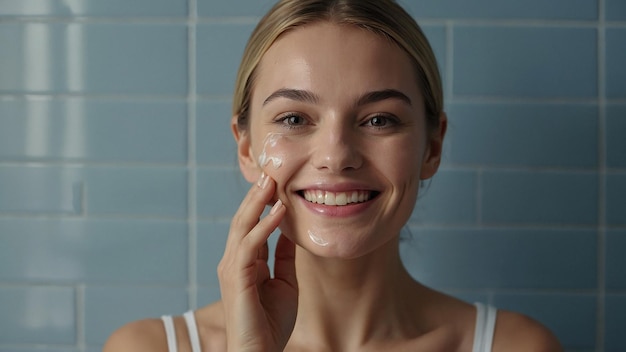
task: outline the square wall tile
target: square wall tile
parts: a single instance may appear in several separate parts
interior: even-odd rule
[[[229,96],[233,94],[235,81],[237,72],[245,46],[251,33],[254,28],[255,24],[239,24],[217,23],[215,24],[201,24],[197,26],[197,50],[196,54],[197,68],[197,86],[198,94],[202,95],[223,96]]]
[[[626,21],[626,3],[622,0],[605,0],[605,19],[609,21]]]
[[[48,167],[0,166],[0,209],[0,213],[45,214],[81,214],[83,206],[82,202],[84,181],[81,175],[81,170],[74,168]]]
[[[623,352],[626,345],[626,336],[624,333],[624,328],[626,325],[626,295],[622,294],[608,294],[606,298],[605,311],[605,352]]]
[[[187,0],[136,0],[132,1],[122,0],[110,0],[106,1],[92,0],[3,0],[0,10],[0,16],[50,16],[55,17],[92,16],[105,17],[140,17],[157,16],[161,17],[174,16],[179,17],[187,15]]]
[[[185,102],[181,100],[101,100],[76,98],[60,99],[38,99],[0,100],[0,160],[60,160],[113,162],[111,161],[166,162],[186,163],[187,159],[187,127]]]
[[[626,28],[614,28],[608,27],[605,32],[606,40],[605,56],[606,64],[606,94],[608,98],[626,98],[626,68],[624,64],[626,61]]]
[[[420,26],[430,45],[436,57],[440,75],[441,77],[444,94],[448,94],[447,80],[447,76],[449,68],[446,65],[446,57],[447,53],[446,44],[447,41],[446,36],[446,26],[428,25]]]
[[[593,225],[597,223],[598,189],[598,176],[594,173],[504,171],[485,171],[482,176],[481,188],[482,192],[482,221],[486,224],[557,224],[580,225]]]
[[[410,222],[418,224],[475,224],[477,221],[477,177],[475,172],[471,171],[462,171],[440,170],[432,179],[424,182],[424,187],[419,190],[419,195]]]
[[[187,290],[182,287],[138,287],[134,286],[124,287],[90,287],[85,289],[85,337],[87,345],[102,345],[115,330],[132,321],[149,318],[158,318],[162,315],[181,315],[188,310],[188,297]]]
[[[494,166],[535,166],[585,168],[597,168],[598,128],[598,106],[589,104],[543,104],[537,103],[519,104],[497,103],[451,103],[448,110],[449,125],[447,139],[446,163],[473,166],[479,165]]]
[[[102,94],[185,95],[187,91],[187,27],[181,24],[77,23],[31,23],[0,23],[0,47],[4,48],[0,54],[0,93],[81,93]]]
[[[8,287],[0,287],[0,326],[0,343],[13,344],[64,344],[69,345],[76,343],[76,328],[75,293],[73,288],[65,287],[35,286],[10,286]],[[3,245],[8,243],[2,240]]]
[[[205,222],[203,221],[198,223],[198,236],[197,255],[198,261],[197,266],[198,284],[212,288],[217,294],[217,298],[219,298],[219,281],[217,275],[217,268],[219,263],[223,257],[227,239],[229,234],[230,222]]]
[[[626,173],[609,173],[606,177],[606,221],[609,226],[622,226],[626,225]]]
[[[188,244],[186,223],[155,220],[102,220],[9,218],[0,220],[0,272],[0,281],[39,282],[45,283],[52,282],[100,282],[146,284],[184,284],[187,280]]]
[[[606,288],[610,290],[622,290],[626,289],[626,256],[623,254],[626,253],[626,230],[608,230],[606,234],[606,242],[605,246],[606,258],[605,264],[606,268]]]
[[[593,349],[596,345],[597,297],[591,294],[555,293],[534,293],[528,294],[506,293],[495,293],[493,303],[497,308],[515,311],[530,316],[550,329],[558,338],[564,348],[575,350]]]
[[[597,287],[597,235],[595,231],[576,230],[524,229],[443,229],[411,228],[414,238],[401,242],[401,255],[408,270],[418,280],[439,289],[448,290],[525,289],[592,289]]]
[[[187,218],[187,172],[186,167],[122,167],[118,168],[108,167],[94,167],[85,170],[86,213],[90,214],[107,215],[125,215]]]
[[[454,78],[453,89],[455,95],[479,97],[520,98],[597,98],[597,34],[593,28],[516,27],[492,26],[456,26],[454,30]]]
[[[425,18],[460,19],[537,19],[582,20],[595,20],[598,16],[598,8],[597,1],[579,0],[556,0],[546,1],[538,0],[522,1],[475,0],[470,2],[462,0],[436,0],[414,1],[405,0],[400,3],[406,6],[407,10],[418,19]]]
[[[626,168],[626,138],[623,137],[626,135],[626,105],[616,104],[609,104],[606,109],[606,163],[608,168]]]
[[[213,166],[219,165],[227,167],[238,168],[237,152],[237,145],[231,132],[231,101],[199,101],[197,105],[196,140],[197,142],[196,150],[197,162],[202,165],[209,164]]]
[[[225,1],[203,0],[198,0],[198,15],[201,17],[240,17],[244,16],[259,17],[259,18],[269,11],[276,1],[272,0],[237,0]]]
[[[228,223],[239,207],[244,197],[252,186],[243,177],[239,169],[231,168],[217,169],[199,168],[197,171],[197,179],[198,189],[197,193],[198,205],[198,217],[202,219],[219,220],[227,220]]]

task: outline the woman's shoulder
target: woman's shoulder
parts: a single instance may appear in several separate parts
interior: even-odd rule
[[[154,318],[134,321],[126,324],[115,331],[109,338],[103,348],[103,352],[149,351],[154,352],[168,352],[168,344],[163,319]],[[194,311],[196,323],[202,346],[202,351],[223,351],[225,346],[225,333],[223,313],[221,302],[217,302]],[[191,351],[188,328],[183,316],[174,316],[173,321],[175,330],[178,352]]]
[[[564,351],[555,335],[546,327],[537,321],[525,315],[519,313],[503,310],[498,310],[492,350],[495,352],[504,351],[509,351],[513,352],[518,351],[555,352]]]
[[[106,342],[103,348],[103,352],[120,352],[133,351],[140,352],[145,351],[168,352],[167,338],[165,332],[163,321],[160,319],[144,319],[127,323],[113,332]]]

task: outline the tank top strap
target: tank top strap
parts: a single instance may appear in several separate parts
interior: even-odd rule
[[[164,324],[169,352],[177,352],[177,345],[176,334],[173,320],[172,316],[166,315],[160,317]]]
[[[200,340],[197,326],[194,313],[193,311],[189,311],[183,314],[186,323],[190,341],[192,349],[192,352],[201,352]]]
[[[497,315],[497,309],[491,306],[476,302],[475,304],[477,313],[476,316],[476,322],[474,335],[473,352],[491,352],[492,350],[493,339],[495,330],[495,326]]]

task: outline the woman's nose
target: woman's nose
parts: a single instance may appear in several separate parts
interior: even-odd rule
[[[357,131],[352,131],[350,127],[338,127],[334,126],[325,129],[321,129],[316,132],[316,138],[313,139],[314,146],[312,148],[313,152],[311,159],[313,166],[320,170],[325,170],[333,172],[340,172],[351,169],[357,169],[361,167],[363,162],[363,157],[360,151],[358,135]]]

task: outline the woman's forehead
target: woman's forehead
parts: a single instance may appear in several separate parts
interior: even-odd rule
[[[419,94],[415,72],[410,56],[392,41],[379,34],[351,25],[339,25],[326,22],[322,22],[301,27],[284,34],[271,46],[262,58],[257,68],[254,99],[257,103],[265,100],[268,95],[279,89],[290,88],[312,91],[321,96],[333,96],[352,93],[356,90],[365,91],[387,89],[394,89],[405,91],[407,95]]]

